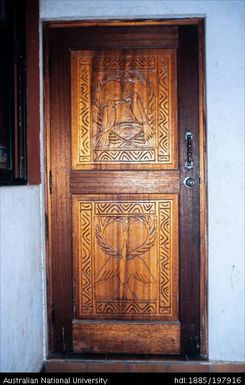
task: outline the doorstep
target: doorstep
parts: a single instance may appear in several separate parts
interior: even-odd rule
[[[212,361],[204,361],[172,359],[147,358],[141,359],[127,357],[114,359],[114,358],[105,359],[97,358],[72,358],[68,357],[66,358],[48,358],[46,362],[44,371],[47,373],[55,372],[60,373],[64,372],[69,373],[94,373],[98,372],[103,373],[119,373],[130,372],[134,373],[145,372],[153,373],[156,372],[169,373],[178,372],[195,373],[226,372],[230,373],[237,372],[241,373],[245,372],[245,362],[234,362]]]

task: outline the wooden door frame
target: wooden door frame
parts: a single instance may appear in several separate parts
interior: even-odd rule
[[[92,20],[59,22],[61,21],[44,22],[44,30],[44,122],[45,174],[44,178],[45,186],[45,194],[46,202],[45,207],[46,229],[46,248],[47,290],[48,294],[47,301],[48,325],[48,345],[49,351],[52,351],[52,338],[54,318],[52,303],[52,258],[51,253],[52,245],[51,222],[49,219],[51,215],[51,201],[50,190],[51,186],[50,173],[50,163],[51,159],[50,152],[50,105],[49,82],[49,54],[48,50],[49,42],[49,31],[54,28],[66,28],[86,26],[118,26],[123,27],[139,25],[141,26],[158,25],[185,26],[190,25],[194,25],[198,27],[198,49],[199,71],[199,145],[200,167],[200,358],[208,358],[208,319],[207,315],[208,307],[207,301],[208,297],[207,289],[208,277],[207,216],[207,164],[206,141],[206,113],[205,90],[205,18],[189,18],[187,19],[145,20]]]

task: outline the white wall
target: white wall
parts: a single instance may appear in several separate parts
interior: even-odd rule
[[[244,1],[147,1],[124,1],[40,0],[41,20],[60,19],[135,18],[154,18],[200,16],[206,16],[207,101],[208,121],[209,219],[209,358],[213,360],[244,361],[244,265],[242,245],[244,236],[243,225],[243,125],[244,51]],[[43,208],[42,193],[39,186],[0,187],[0,245],[1,267],[0,273],[1,283],[1,312],[0,323],[1,339],[0,343],[1,371],[39,371],[43,361],[45,318],[43,311],[44,285],[42,281],[43,265],[42,258],[44,243],[42,218]]]
[[[244,292],[243,227],[243,141],[244,97],[243,93],[244,83],[244,1],[195,1],[133,0],[129,1],[121,0],[40,0],[40,16],[42,20],[61,19],[152,18],[182,17],[199,16],[206,17],[206,48],[208,156],[209,184],[208,188],[209,206],[209,298],[208,302],[209,312],[209,359],[214,360],[241,361],[245,360],[244,325]]]
[[[0,309],[1,307],[0,330],[1,339],[0,344],[0,371],[18,372],[16,371],[31,372],[39,371],[43,363],[43,311],[42,262],[40,202],[40,187],[18,186],[20,187],[0,187],[0,247],[1,267],[0,272],[1,286]]]

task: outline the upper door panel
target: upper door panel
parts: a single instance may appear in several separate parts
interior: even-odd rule
[[[150,49],[142,50],[123,50],[73,51],[71,55],[72,77],[71,85],[72,117],[72,170],[93,169],[176,169],[178,164],[177,140],[176,75],[176,49]]]

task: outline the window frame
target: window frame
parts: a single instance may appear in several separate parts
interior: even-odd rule
[[[11,55],[10,76],[12,84],[12,93],[11,98],[8,102],[10,112],[8,118],[8,127],[9,137],[12,141],[9,145],[10,160],[9,169],[0,169],[0,185],[40,184],[41,180],[40,169],[40,112],[39,107],[40,103],[39,68],[39,0],[9,0],[6,2],[10,8],[10,21],[8,29],[11,41]]]

